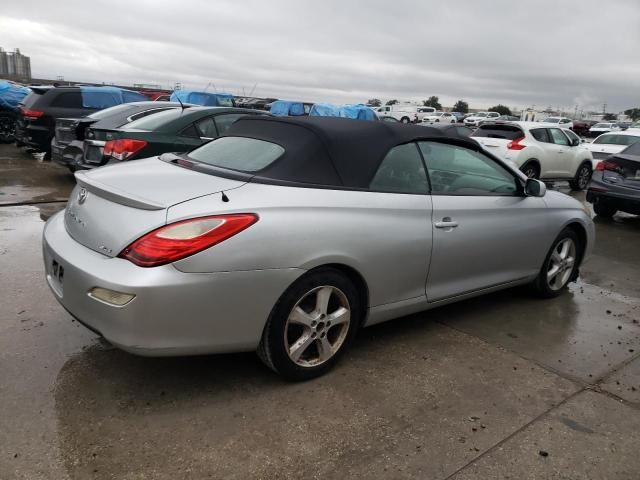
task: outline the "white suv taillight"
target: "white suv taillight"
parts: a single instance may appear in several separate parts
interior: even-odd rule
[[[513,140],[507,144],[507,149],[512,150],[521,150],[527,147],[525,146],[527,145],[521,145],[523,144],[519,143],[526,139],[525,138],[524,136]]]

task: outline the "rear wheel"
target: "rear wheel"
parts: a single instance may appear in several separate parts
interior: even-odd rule
[[[406,124],[410,123],[410,121],[409,117],[402,117],[401,119],[401,123],[405,123]]]
[[[540,176],[540,170],[538,166],[535,162],[531,161],[528,161],[521,169],[521,171],[529,178],[538,179]]]
[[[0,143],[10,143],[14,142],[15,138],[15,124],[16,118],[14,114],[10,112],[0,112]]]
[[[608,201],[601,198],[597,198],[593,206],[595,213],[599,216],[607,218],[612,218],[617,212],[617,208],[614,203]]]
[[[361,307],[358,292],[350,280],[334,269],[322,268],[308,273],[296,281],[282,296],[275,305],[267,323],[258,350],[258,354],[265,364],[277,373],[289,380],[301,381],[311,379],[323,374],[332,368],[354,337],[358,329],[361,316]]]
[[[549,298],[557,296],[564,290],[571,279],[575,276],[582,253],[582,246],[577,234],[571,228],[565,228],[558,236],[554,242],[545,260],[538,276],[534,283],[534,287],[541,297]]]
[[[588,185],[590,181],[592,174],[592,169],[590,164],[584,163],[578,168],[575,176],[573,180],[569,181],[569,184],[572,190],[577,191],[581,191],[585,189]]]

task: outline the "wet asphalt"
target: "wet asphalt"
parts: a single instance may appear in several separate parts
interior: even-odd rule
[[[612,222],[596,220],[597,244],[593,255],[583,267],[580,281],[559,298],[544,301],[533,298],[526,289],[514,289],[411,316],[364,330],[348,356],[327,376],[304,384],[285,383],[265,368],[253,354],[157,359],[139,358],[111,348],[73,320],[56,302],[44,282],[40,237],[45,220],[62,207],[75,181],[66,170],[9,146],[0,146],[0,479],[104,479],[395,478],[446,479],[640,479],[640,232],[640,217],[617,215]]]

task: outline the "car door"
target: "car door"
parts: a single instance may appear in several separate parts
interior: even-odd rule
[[[547,241],[541,241],[546,225],[546,205],[542,198],[526,197],[516,175],[485,153],[454,145],[425,141],[418,144],[425,160],[430,181],[432,204],[433,246],[426,290],[429,302],[439,301],[524,279],[530,278],[538,273],[546,253]]]
[[[555,143],[548,128],[533,128],[529,131],[543,152],[543,157],[538,159],[541,166],[541,178],[556,178],[560,176],[561,168],[561,155],[559,152],[559,147]]]
[[[561,128],[549,128],[550,137],[553,141],[556,148],[555,153],[555,159],[553,177],[556,178],[566,178],[571,176],[572,155],[573,153],[570,140]]]
[[[380,225],[379,233],[368,241],[365,249],[374,251],[377,244],[386,254],[377,254],[375,262],[362,268],[372,269],[368,276],[370,295],[373,306],[420,298],[424,299],[425,293],[424,289],[432,247],[431,204],[428,181],[423,162],[416,144],[410,143],[393,148],[386,156],[370,182],[366,210],[375,211],[375,223]],[[361,211],[362,221],[366,221],[367,216]]]

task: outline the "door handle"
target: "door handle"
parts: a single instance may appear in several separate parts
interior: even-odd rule
[[[437,222],[433,225],[437,228],[443,229],[450,228],[454,228],[458,226],[458,222],[452,221],[450,217],[444,217],[441,222]]]

